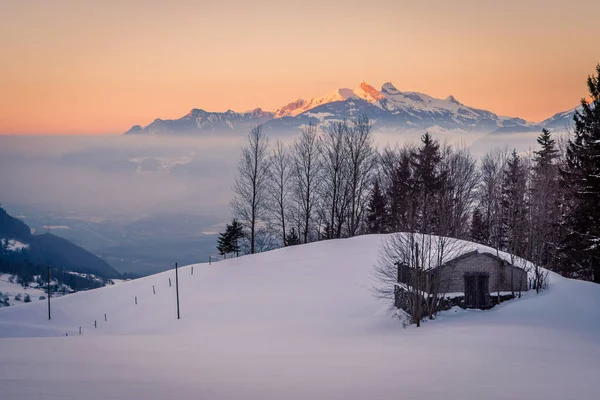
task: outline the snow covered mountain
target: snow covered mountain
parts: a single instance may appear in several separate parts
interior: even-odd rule
[[[265,122],[273,119],[273,113],[265,112],[262,109],[259,108],[245,113],[240,113],[229,110],[225,112],[209,112],[199,109],[193,109],[187,114],[181,118],[174,120],[168,120],[156,119],[150,124],[145,127],[138,125],[134,126],[124,134],[139,134],[143,133],[154,134],[193,134],[201,132],[206,132],[228,130],[233,130]]]
[[[225,112],[209,112],[199,109],[194,109],[181,118],[172,120],[157,119],[145,127],[138,125],[131,128],[126,134],[176,134],[187,135],[208,134],[215,132],[247,130],[251,126],[259,123],[264,124],[265,129],[275,132],[293,130],[311,122],[316,124],[355,117],[365,113],[373,120],[375,127],[387,130],[413,130],[456,131],[487,133],[503,133],[537,131],[547,124],[552,127],[557,127],[566,121],[557,119],[536,124],[519,118],[499,116],[491,112],[464,105],[452,96],[441,100],[418,92],[401,92],[391,82],[385,83],[380,91],[363,81],[356,89],[341,88],[324,96],[308,100],[298,99],[271,111],[265,111],[259,108],[245,113],[240,113],[229,110]],[[565,120],[570,112],[565,112]]]
[[[47,319],[46,303],[39,302],[0,309],[0,381],[3,399],[166,399],[381,399],[396,398],[437,400],[460,399],[595,399],[598,394],[596,380],[600,364],[600,321],[597,306],[600,302],[600,286],[594,283],[572,280],[551,273],[549,288],[538,295],[533,291],[487,311],[452,309],[420,328],[406,327],[392,317],[387,304],[373,295],[373,270],[384,235],[369,235],[288,247],[264,253],[180,268],[178,272],[181,319],[177,319],[175,274],[173,270],[116,285],[53,299],[51,321]]]
[[[558,113],[547,119],[541,123],[542,127],[552,130],[562,130],[573,126],[573,118],[576,110],[581,111],[581,105],[572,109]]]

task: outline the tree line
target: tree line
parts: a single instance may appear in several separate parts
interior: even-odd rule
[[[250,254],[278,247],[321,240],[375,233],[409,232],[472,240],[526,259],[566,276],[600,282],[600,106],[600,64],[595,75],[588,77],[589,99],[582,99],[580,109],[575,113],[573,130],[566,135],[556,137],[545,128],[539,135],[536,148],[526,153],[493,148],[478,161],[466,147],[442,142],[425,133],[419,143],[377,149],[373,140],[372,123],[367,116],[331,123],[325,126],[307,125],[293,142],[285,145],[280,139],[272,143],[259,125],[252,129],[241,154],[231,204],[236,224],[240,224],[238,234],[223,233],[218,244],[222,255],[238,251]],[[236,237],[235,247],[226,237]]]

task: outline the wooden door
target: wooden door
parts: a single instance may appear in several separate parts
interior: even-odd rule
[[[485,275],[479,275],[477,278],[477,294],[476,307],[488,307],[489,289],[489,276]]]
[[[476,277],[471,275],[469,276],[464,276],[464,281],[465,303],[465,307],[476,307],[477,296]]]

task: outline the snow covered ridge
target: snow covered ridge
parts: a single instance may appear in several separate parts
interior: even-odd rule
[[[210,112],[200,109],[193,109],[182,118],[170,120],[157,119],[145,127],[136,124],[125,134],[208,134],[220,131],[243,131],[256,124],[264,124],[266,129],[277,132],[293,130],[310,122],[319,124],[357,117],[362,114],[366,114],[374,121],[375,127],[390,130],[419,129],[432,129],[444,131],[459,130],[466,132],[489,133],[506,133],[539,131],[544,127],[551,129],[564,129],[571,123],[574,110],[565,111],[539,123],[528,122],[520,118],[499,116],[491,112],[464,105],[451,95],[442,100],[417,92],[401,92],[390,82],[384,83],[380,90],[363,81],[357,88],[339,88],[323,96],[310,99],[297,99],[287,104],[270,111],[266,111],[259,108],[241,113],[230,110],[223,112]]]
[[[29,248],[29,244],[23,243],[17,240],[13,239],[8,239],[0,238],[0,243],[6,251],[20,251],[24,249],[28,249]]]
[[[192,332],[207,324],[256,324],[276,327],[293,323],[325,325],[337,328],[357,324],[364,327],[388,324],[391,315],[386,311],[389,305],[374,296],[372,289],[379,283],[374,279],[373,270],[380,256],[381,248],[388,235],[369,235],[346,239],[332,240],[284,248],[264,253],[219,261],[211,265],[199,264],[179,268],[179,280],[183,323],[173,326],[175,299],[175,275],[173,270],[107,287],[81,292],[56,300],[57,317],[50,322],[46,321],[47,310],[41,305],[14,310],[4,309],[0,311],[0,336],[50,336],[75,334],[80,326],[86,327],[89,335],[89,321],[104,319],[104,314],[110,315],[110,323],[102,325],[94,334],[140,333],[162,333],[182,330]],[[496,255],[496,251],[486,246],[454,239],[462,252],[476,251]],[[570,285],[585,285],[550,274],[551,294],[553,285],[568,281]],[[510,254],[499,252],[497,256],[510,262]],[[600,296],[600,285],[591,289],[594,296]],[[518,310],[521,299],[513,302]],[[453,258],[457,253],[448,252]],[[241,304],[246,311],[240,312]]]
[[[308,399],[355,400],[396,398],[438,400],[460,399],[523,400],[596,399],[600,354],[600,318],[596,318],[600,301],[600,284],[566,279],[551,273],[549,289],[536,296],[535,291],[486,311],[452,309],[420,328],[404,327],[390,316],[389,306],[373,295],[373,268],[386,235],[370,235],[288,247],[260,254],[183,267],[178,270],[181,319],[177,317],[174,270],[103,288],[52,299],[52,320],[47,319],[47,304],[43,301],[0,309],[0,381],[3,399],[109,398],[128,399]]]

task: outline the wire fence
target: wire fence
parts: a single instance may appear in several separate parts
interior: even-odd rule
[[[109,313],[103,313],[102,318],[93,320],[93,328],[91,324],[88,329],[101,329],[102,326],[100,322],[109,323]],[[70,335],[69,332],[65,332],[65,336],[84,336],[86,325],[80,325],[76,331]],[[176,298],[177,309],[174,314],[180,319],[179,306],[179,301],[180,299],[177,282],[175,282]],[[225,259],[224,257],[211,255],[208,259],[208,264],[209,266]],[[157,296],[157,289],[156,284],[148,284],[148,292],[152,291],[152,296]],[[137,293],[132,296],[133,307],[137,306],[142,299],[142,296],[138,297]],[[189,266],[189,274],[180,274],[178,278],[186,276],[194,276],[194,266],[199,264],[194,264]],[[165,283],[168,281],[169,288],[173,288],[173,282],[170,276],[166,278]],[[176,263],[175,263],[175,267],[173,269],[176,273],[177,278],[177,271],[184,267],[178,268]],[[122,307],[126,306],[124,303]]]

